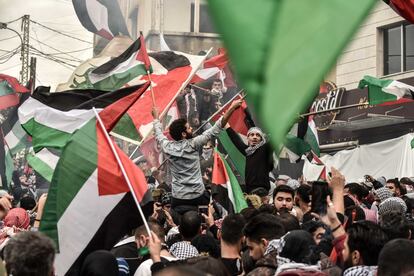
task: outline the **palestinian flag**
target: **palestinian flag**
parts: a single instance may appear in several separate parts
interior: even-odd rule
[[[35,153],[31,152],[26,156],[29,166],[49,182],[51,182],[53,175],[55,169],[60,157],[60,151],[54,149],[42,148],[39,152]]]
[[[149,53],[150,61],[152,69],[151,79],[155,98],[155,102],[160,112],[160,118],[163,118],[168,112],[167,108],[171,106],[179,92],[184,88],[192,77],[196,70],[206,57],[191,55],[179,52],[165,51],[163,52],[157,52]],[[148,89],[140,99],[131,107],[112,132],[113,135],[136,144],[142,137],[146,137],[152,129],[153,118],[151,114],[152,106],[152,102],[151,91]],[[138,84],[148,80],[148,76],[142,75],[128,82],[125,86]]]
[[[313,152],[318,156],[320,156],[319,141],[318,134],[317,130],[316,125],[313,119],[314,115],[310,115],[308,118],[308,127],[306,133],[304,137],[304,141],[308,143]]]
[[[235,213],[239,213],[240,211],[248,206],[245,200],[240,186],[235,176],[227,162],[219,152],[215,148],[214,156],[214,160],[212,178],[212,183],[217,185],[221,185],[226,188],[228,192],[228,196],[232,204]]]
[[[72,0],[74,8],[79,20],[84,27],[91,32],[110,40],[114,37],[120,35],[124,35],[129,36],[129,34],[124,17],[117,1],[109,0]]]
[[[287,156],[288,156],[290,162],[293,163],[299,162],[303,154],[305,154],[311,150],[311,149],[308,143],[307,143],[302,139],[296,136],[291,134],[287,134],[286,139],[284,144]]]
[[[412,23],[414,23],[414,0],[382,0],[391,7],[394,11],[407,20]]]
[[[33,147],[35,152],[39,151],[43,148],[49,148],[62,149],[74,131],[78,129],[91,119],[95,117],[92,107],[95,107],[99,111],[120,99],[136,91],[142,93],[149,87],[149,82],[139,86],[133,86],[115,91],[109,92],[97,90],[70,90],[57,93],[49,93],[49,87],[37,87],[33,94],[19,109],[19,116],[20,122],[25,130],[32,138]]]
[[[88,76],[90,87],[95,89],[112,91],[112,90],[121,88],[129,81],[139,76],[147,74],[147,71],[151,71],[151,64],[146,49],[143,35],[141,34],[139,38],[123,53],[91,71]]]
[[[371,76],[365,76],[359,83],[358,88],[363,89],[364,87],[368,87],[368,97],[370,105],[378,105],[382,106],[398,104],[409,102],[413,102],[413,97],[414,87],[398,81],[393,80],[381,79],[376,78]]]
[[[313,152],[312,153],[312,158],[313,156],[312,163],[313,163],[317,165],[322,167],[322,171],[321,169],[318,179],[320,181],[327,181],[327,171],[326,166],[320,158]]]
[[[235,110],[232,115],[229,119],[229,123],[230,127],[242,137],[246,137],[248,129],[255,126],[254,122],[248,110],[247,104],[244,100],[241,107]],[[235,146],[228,135],[226,131],[222,131],[218,137],[221,144],[227,153],[230,159],[240,175],[244,176],[246,159],[245,157]],[[225,113],[230,106],[232,101],[230,101],[221,109],[220,113],[216,114],[212,119],[213,122],[217,121],[221,116],[221,114]],[[240,95],[235,98],[236,100],[241,98]]]
[[[16,93],[24,93],[29,92],[29,90],[18,82],[15,78],[7,75],[1,74],[0,75],[0,110],[2,110],[19,104],[19,97]]]
[[[63,150],[54,173],[40,226],[40,230],[53,239],[58,246],[58,251],[55,261],[56,275],[79,275],[79,269],[84,259],[90,252],[100,249],[110,250],[122,237],[141,224],[142,220],[127,184],[103,131],[96,118],[91,118],[71,136]],[[148,216],[151,212],[151,198],[143,172],[128,158],[116,144],[112,141],[133,187],[133,192],[143,208],[144,213]],[[142,88],[107,107],[99,113],[107,131],[110,131],[117,121],[123,114],[142,94]]]

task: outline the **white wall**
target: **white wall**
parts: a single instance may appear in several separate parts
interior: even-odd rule
[[[393,23],[405,21],[387,5],[379,0],[377,5],[371,12],[368,18],[362,24],[359,30],[350,42],[340,58],[338,60],[336,68],[336,84],[340,87],[344,87],[348,89],[355,89],[359,81],[365,75],[370,75],[379,77],[383,77],[383,66],[382,35],[378,28],[389,25]],[[387,78],[398,79],[414,76],[414,72],[395,74],[391,76],[387,76]]]

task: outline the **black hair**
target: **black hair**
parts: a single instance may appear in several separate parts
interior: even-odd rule
[[[185,240],[190,240],[194,238],[199,232],[201,225],[201,219],[199,214],[195,211],[188,211],[183,215],[181,219],[181,223],[179,226],[179,231]]]
[[[284,227],[276,216],[268,214],[258,214],[251,219],[245,226],[243,230],[245,236],[251,240],[259,243],[262,238],[269,240],[269,241],[275,239],[282,237],[284,235],[285,231]]]
[[[382,215],[380,221],[380,225],[385,232],[388,236],[390,240],[400,238],[408,238],[410,234],[410,227],[408,222],[405,216],[399,212],[397,211],[391,211]]]
[[[282,212],[277,216],[279,219],[279,220],[284,227],[285,231],[288,232],[294,230],[299,230],[300,228],[300,224],[298,219],[293,215],[287,212]]]
[[[289,193],[292,195],[292,200],[294,197],[294,193],[295,193],[293,189],[290,186],[286,185],[281,185],[277,186],[274,190],[273,195],[273,200],[277,194],[278,193],[280,192]]]
[[[240,213],[244,218],[247,222],[252,218],[258,214],[260,212],[253,207],[248,207],[241,210]]]
[[[230,214],[223,219],[221,230],[221,237],[223,241],[229,244],[234,245],[243,237],[243,226],[244,228],[246,222],[244,218],[241,214]]]
[[[377,275],[383,276],[406,275],[414,270],[414,244],[412,241],[405,239],[396,239],[388,242],[383,248],[379,255]]]
[[[368,196],[369,192],[365,187],[357,183],[349,183],[345,186],[347,186],[349,190],[349,193],[357,197],[358,200],[360,201],[366,197]]]
[[[287,258],[297,263],[316,264],[319,259],[317,252],[317,248],[314,240],[311,234],[303,230],[295,230],[290,232],[284,236],[285,244],[280,254],[281,257]]]
[[[361,207],[355,205],[351,205],[351,206],[345,208],[345,209],[344,213],[348,220],[347,219],[346,228],[347,228],[355,222],[365,220],[366,218],[365,213]]]
[[[362,259],[363,265],[369,266],[373,266],[378,264],[378,257],[381,250],[385,244],[388,240],[386,233],[376,224],[370,221],[361,221],[350,225],[347,231],[348,235],[348,246],[351,253],[356,250],[359,252]]]
[[[271,204],[264,204],[262,205],[257,209],[259,213],[266,213],[274,215],[277,215],[278,212],[275,206]]]
[[[177,119],[173,121],[169,127],[169,132],[172,138],[176,141],[178,141],[182,139],[182,133],[185,132],[186,132],[186,128],[187,120],[182,118],[181,119]]]
[[[300,197],[302,201],[306,203],[310,203],[311,202],[310,197],[311,190],[311,186],[305,184],[301,184],[296,191],[296,195]]]

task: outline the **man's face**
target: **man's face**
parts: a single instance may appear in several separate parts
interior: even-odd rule
[[[255,132],[250,132],[252,133],[249,133],[247,137],[248,145],[250,146],[254,146],[261,142],[262,138],[259,133]]]
[[[396,187],[394,183],[388,182],[390,183],[386,183],[386,187],[391,191],[393,195],[398,196],[399,196],[399,191]]]
[[[318,228],[314,231],[312,235],[313,235],[313,239],[318,246],[322,238],[326,231],[323,227],[320,227]]]
[[[256,242],[251,240],[248,238],[246,238],[246,244],[249,250],[249,254],[252,259],[256,261],[263,257],[266,250],[267,244],[268,243],[264,241],[264,239],[259,243]]]
[[[186,123],[185,125],[186,129],[185,131],[186,137],[184,138],[188,139],[191,139],[193,136],[193,130],[189,123]]]
[[[222,83],[217,81],[214,81],[212,85],[212,90],[221,91],[222,91]]]
[[[349,247],[348,244],[348,238],[347,236],[344,245],[344,249],[342,250],[343,264],[343,268],[344,270],[350,267],[355,266],[359,264],[359,259],[357,260],[356,258],[354,261],[352,257],[353,255],[358,253],[357,251],[351,252]]]
[[[293,207],[293,198],[291,194],[290,193],[282,192],[278,192],[275,196],[274,200],[274,204],[277,210],[279,211],[285,209],[283,210],[291,211]]]

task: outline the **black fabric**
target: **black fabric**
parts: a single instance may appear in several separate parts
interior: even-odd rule
[[[80,271],[80,268],[87,255],[91,252],[102,249],[110,250],[120,239],[142,224],[142,220],[137,208],[134,199],[129,191],[110,213],[97,231],[94,236],[67,273],[66,275],[78,275]],[[149,202],[141,207],[146,217],[152,214],[153,210],[153,202]],[[144,197],[150,194],[148,191]],[[145,200],[141,201],[145,203]]]
[[[199,205],[208,205],[210,202],[210,195],[206,190],[203,194],[196,198],[192,199],[180,199],[172,197],[171,200],[171,204],[173,209],[177,212],[182,214],[187,211],[190,210],[196,210]],[[189,208],[183,208],[185,209],[189,209],[182,212],[179,207],[184,207],[182,206],[186,206]]]
[[[50,93],[50,87],[41,86],[37,87],[32,96],[33,98],[50,107],[62,111],[68,111],[74,109],[91,109],[92,107],[99,108],[104,108],[124,97],[127,96],[141,88],[148,85],[146,82],[145,84],[133,86],[117,90],[111,92],[93,89],[80,89],[68,90],[57,93]]]
[[[245,151],[248,146],[243,142],[238,134],[232,129],[228,127],[227,133],[234,144],[241,153],[246,156],[245,178],[246,188],[246,192],[249,193],[256,188],[261,187],[265,188],[268,191],[270,188],[270,184],[269,173],[273,168],[273,159],[272,155],[273,151],[269,142],[265,143],[262,147],[258,148],[252,155],[247,156]]]
[[[159,63],[166,69],[170,71],[176,68],[181,67],[187,66],[191,65],[190,61],[183,55],[179,55],[171,51],[158,51],[160,52],[156,52],[148,53],[149,56],[155,59]]]
[[[241,259],[237,258],[232,259],[228,258],[222,258],[220,259],[227,269],[230,274],[230,275],[234,276],[242,274],[243,270],[242,268]]]
[[[80,276],[118,276],[119,274],[118,264],[116,258],[111,252],[103,250],[99,250],[93,252],[86,257],[84,262],[82,266]]]
[[[131,242],[119,246],[112,249],[111,250],[115,257],[120,257],[125,259],[125,260],[128,264],[131,276],[132,275],[133,275],[139,266],[141,264],[142,260],[138,255],[138,251],[137,246],[135,242]]]

